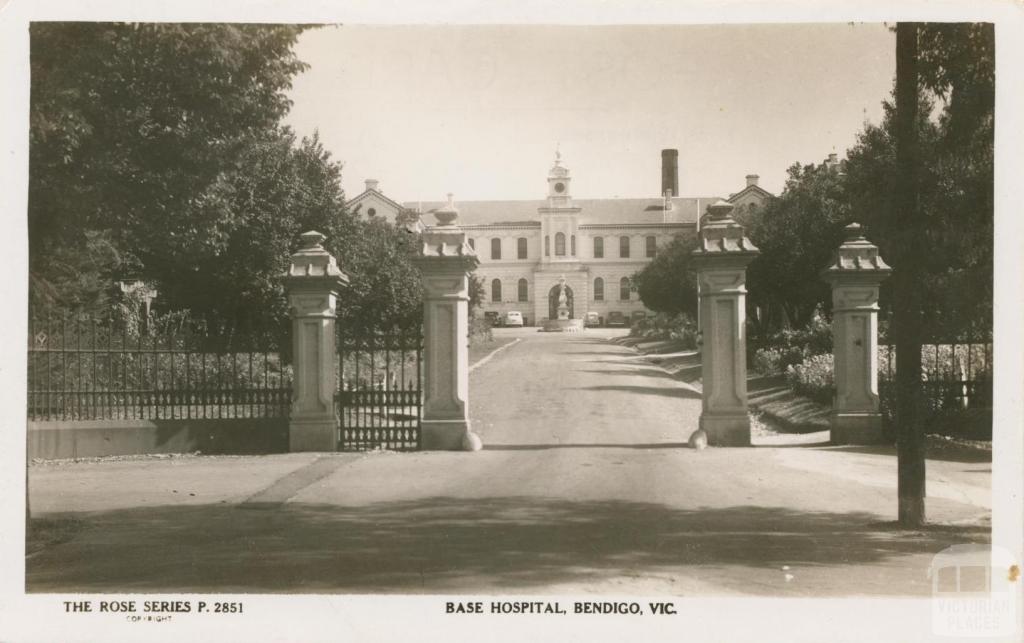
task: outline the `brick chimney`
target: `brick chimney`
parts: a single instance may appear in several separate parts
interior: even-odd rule
[[[663,149],[661,152],[662,161],[661,176],[661,195],[668,193],[673,197],[679,196],[678,165],[678,150],[674,149]]]
[[[749,174],[745,176],[746,180],[746,186],[748,187],[753,186],[757,186],[759,179],[759,175],[755,174]]]
[[[379,181],[375,179],[365,179],[365,190],[371,190],[379,192],[380,191],[378,187]]]

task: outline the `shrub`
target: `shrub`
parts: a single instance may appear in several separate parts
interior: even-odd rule
[[[486,317],[480,316],[471,316],[469,322],[469,345],[478,345],[493,342],[493,337],[491,323]]]
[[[696,324],[692,318],[685,314],[672,315],[667,313],[659,313],[652,317],[645,317],[634,322],[630,329],[630,336],[648,339],[656,339],[673,340],[681,342],[684,348],[696,348],[697,342]]]
[[[802,363],[808,355],[805,350],[798,347],[783,347],[779,348],[765,348],[757,350],[754,355],[753,361],[754,369],[759,372],[766,375],[785,373],[790,366]]]
[[[685,349],[695,349],[698,345],[698,333],[696,323],[687,317],[684,323],[680,323],[677,327],[673,328],[670,333],[670,338],[680,342]]]
[[[797,349],[805,356],[831,353],[833,348],[831,322],[819,313],[816,313],[809,324],[805,327],[797,329],[785,329],[771,335],[765,343],[765,348],[789,349]]]
[[[786,380],[795,392],[808,397],[823,404],[831,404],[835,392],[834,379],[834,365],[833,354],[814,355],[807,358],[802,363],[791,365],[786,369]]]

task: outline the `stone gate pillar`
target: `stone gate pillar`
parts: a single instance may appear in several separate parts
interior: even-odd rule
[[[831,442],[838,444],[867,444],[880,442],[882,438],[878,391],[877,322],[879,286],[893,271],[879,256],[878,248],[866,239],[859,224],[853,223],[845,228],[847,238],[839,247],[832,262],[822,273],[822,278],[832,285],[833,312],[834,376],[836,390],[831,418]]]
[[[471,432],[468,414],[468,384],[469,370],[468,357],[469,303],[468,275],[480,262],[467,243],[464,231],[455,224],[458,214],[450,194],[448,204],[434,212],[439,224],[423,232],[419,255],[415,261],[422,273],[424,304],[424,384],[425,394],[422,423],[422,447],[429,450],[477,450],[481,448],[480,438]]]
[[[708,207],[709,215],[700,232],[698,249],[692,255],[698,272],[702,341],[702,412],[699,426],[707,435],[709,445],[726,446],[747,446],[751,444],[747,399],[746,374],[745,282],[746,266],[758,255],[758,250],[744,234],[744,230],[731,216],[732,204],[721,200]]]
[[[335,325],[337,298],[342,288],[348,286],[349,278],[338,268],[335,258],[321,246],[326,237],[319,232],[312,231],[301,234],[302,246],[299,251],[292,255],[289,269],[284,279],[292,322],[293,367],[294,371],[292,401],[289,429],[289,451],[335,451],[337,447],[337,425],[334,406],[334,395],[336,390],[335,351]]]

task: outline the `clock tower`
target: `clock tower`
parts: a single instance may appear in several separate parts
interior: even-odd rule
[[[554,166],[550,169],[548,177],[548,208],[567,208],[571,207],[570,185],[571,181],[569,170],[561,165],[561,157],[560,152],[556,149]]]
[[[534,274],[535,293],[535,313],[537,320],[557,318],[560,297],[565,295],[570,317],[579,318],[585,311],[589,296],[589,273],[580,261],[579,257],[583,249],[583,240],[579,234],[579,220],[581,209],[573,203],[570,190],[571,178],[569,169],[563,166],[560,152],[556,150],[554,164],[548,172],[547,181],[548,187],[546,200],[538,210],[541,223],[542,248],[540,265]]]
[[[542,264],[561,263],[577,263],[577,233],[579,216],[581,209],[573,204],[570,189],[571,178],[569,170],[562,165],[560,152],[556,150],[554,164],[549,171],[547,179],[548,187],[547,199],[543,206],[537,209],[540,215],[543,241],[542,256]]]

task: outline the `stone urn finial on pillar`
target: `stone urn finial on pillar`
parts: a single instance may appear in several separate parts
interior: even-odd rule
[[[742,227],[732,217],[733,204],[720,200],[708,207],[709,215],[700,231],[698,248],[692,255],[697,269],[700,298],[700,322],[703,336],[702,359],[702,413],[700,419],[700,429],[706,433],[708,444],[715,446],[747,446],[751,444],[747,399],[746,374],[745,284],[746,267],[760,252],[745,235]]]
[[[349,279],[338,267],[335,259],[321,244],[327,238],[319,232],[311,231],[301,234],[302,246],[291,258],[289,269],[284,277],[292,323],[292,339],[294,376],[291,413],[289,427],[289,451],[333,451],[337,449],[337,426],[334,407],[334,396],[336,388],[335,361],[335,327],[337,298],[342,289],[348,285]]]
[[[835,253],[832,263],[821,272],[822,278],[832,286],[833,311],[834,377],[836,389],[831,420],[831,442],[838,444],[872,444],[883,440],[878,392],[877,323],[879,286],[893,271],[879,255],[878,248],[864,237],[862,226],[854,222],[845,228],[846,237]]]
[[[479,450],[482,446],[479,437],[471,431],[468,414],[469,374],[468,351],[469,298],[468,275],[479,263],[479,259],[466,242],[465,232],[457,226],[458,213],[450,193],[448,203],[434,212],[438,224],[423,231],[418,255],[414,261],[421,272],[424,296],[424,360],[425,394],[422,423],[422,447],[428,450]]]

